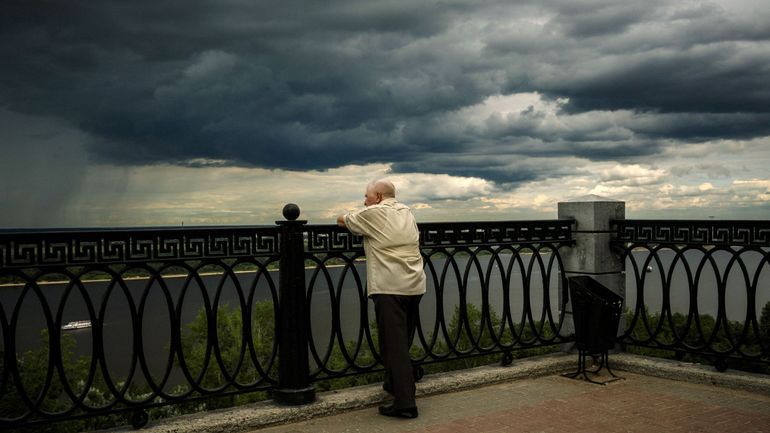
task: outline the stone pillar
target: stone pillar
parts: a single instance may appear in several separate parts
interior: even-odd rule
[[[564,271],[567,278],[580,275],[590,276],[625,299],[625,263],[619,254],[613,252],[610,248],[611,231],[610,220],[617,219],[625,219],[625,202],[609,199],[594,195],[590,195],[558,203],[558,219],[575,219],[573,237],[577,242],[571,247],[560,250],[564,265]],[[565,321],[562,334],[568,335],[574,331],[571,302],[566,305]],[[572,351],[574,344],[568,344],[561,348],[565,351]],[[619,333],[626,327],[622,316],[621,317]],[[558,295],[562,296],[561,289]]]

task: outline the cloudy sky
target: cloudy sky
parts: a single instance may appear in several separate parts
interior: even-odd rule
[[[263,224],[277,220],[284,203],[297,202],[310,222],[331,223],[335,214],[361,205],[365,183],[382,176],[391,178],[422,221],[555,218],[557,202],[591,194],[625,201],[629,218],[770,218],[770,7],[765,0],[649,1],[571,0],[496,1],[228,0],[3,0],[0,4],[0,124],[0,227]]]

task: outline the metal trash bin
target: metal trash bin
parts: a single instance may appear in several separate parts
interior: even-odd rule
[[[589,276],[577,276],[568,278],[569,287],[575,331],[576,345],[579,353],[578,364],[578,371],[564,375],[573,378],[582,374],[583,378],[591,382],[603,384],[620,378],[611,371],[608,360],[608,353],[615,345],[620,318],[622,312],[623,298]],[[597,375],[604,366],[613,378],[604,382],[598,382],[589,378],[586,373]],[[588,356],[592,357],[595,363],[599,356],[600,361],[596,370],[587,370],[585,364]]]

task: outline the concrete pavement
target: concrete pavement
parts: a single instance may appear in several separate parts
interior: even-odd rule
[[[376,384],[318,394],[317,403],[295,407],[279,406],[270,401],[228,409],[153,421],[143,430],[147,433],[195,433],[230,432],[266,433],[409,432],[419,433],[466,432],[707,432],[770,432],[770,376],[745,373],[732,370],[719,374],[713,367],[623,354],[609,355],[614,372],[626,379],[599,385],[563,377],[559,373],[575,370],[578,355],[559,354],[516,360],[510,367],[490,366],[426,376],[418,385],[418,405],[420,417],[414,420],[395,419],[379,416],[376,406],[387,401],[387,394]],[[129,427],[112,431],[131,431]]]
[[[461,391],[428,396],[417,399],[421,417],[415,420],[395,419],[379,416],[375,407],[371,407],[320,418],[256,430],[260,433],[347,433],[358,432],[429,433],[566,432],[770,432],[770,396],[702,384],[695,384],[623,372],[619,372],[626,379],[609,383],[603,386],[566,378],[558,375],[520,380]]]

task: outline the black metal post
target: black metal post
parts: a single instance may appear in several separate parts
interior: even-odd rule
[[[307,221],[297,219],[300,213],[299,207],[294,204],[287,204],[283,209],[283,214],[287,221],[276,221],[280,228],[280,284],[279,301],[280,307],[277,333],[279,348],[279,359],[278,363],[279,383],[278,388],[273,391],[273,398],[278,404],[297,405],[315,402],[315,388],[309,384],[308,335],[309,327],[305,288],[304,251],[303,229]]]

